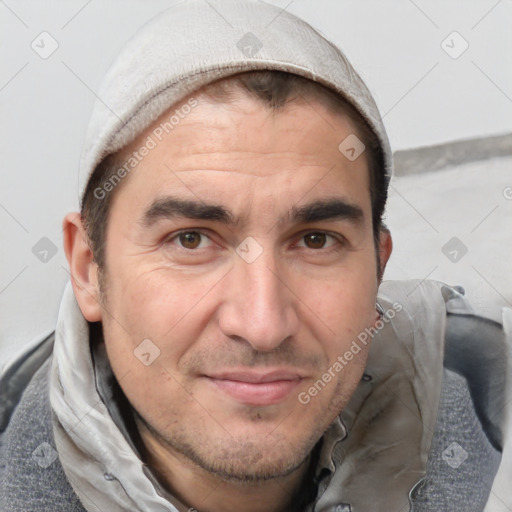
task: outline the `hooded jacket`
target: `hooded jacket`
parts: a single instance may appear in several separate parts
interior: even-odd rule
[[[512,506],[512,494],[509,489],[511,452],[510,429],[510,331],[512,312],[504,309],[502,325],[476,315],[460,291],[436,282],[384,282],[378,296],[385,313],[377,332],[361,333],[351,346],[354,353],[361,344],[372,342],[365,374],[349,403],[318,444],[316,463],[310,482],[306,482],[309,498],[303,512],[358,512],[400,510],[422,511],[495,512]],[[0,399],[1,451],[0,508],[3,512],[26,511],[173,511],[190,509],[163,489],[137,450],[137,434],[130,420],[129,404],[114,379],[101,340],[92,340],[90,326],[81,314],[69,285],[64,295],[56,331],[12,364],[3,374]]]

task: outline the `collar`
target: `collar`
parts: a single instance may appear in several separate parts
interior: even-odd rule
[[[325,477],[326,474],[333,474],[336,469],[336,462],[340,457],[338,450],[339,443],[345,439],[347,435],[347,430],[340,416],[337,416],[333,423],[329,427],[322,439],[322,445],[315,474],[317,482],[322,481]]]

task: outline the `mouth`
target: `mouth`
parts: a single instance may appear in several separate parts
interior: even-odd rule
[[[278,404],[286,399],[300,384],[303,378],[299,372],[295,371],[277,369],[270,371],[263,372],[249,371],[240,371],[226,372],[204,376],[210,383],[223,393],[236,401],[246,405],[261,406]]]

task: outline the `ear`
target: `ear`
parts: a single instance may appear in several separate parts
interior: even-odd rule
[[[380,277],[379,281],[382,280],[387,263],[392,252],[393,246],[392,237],[390,231],[386,227],[382,227],[379,233],[379,240],[378,247],[380,263],[379,275]]]
[[[90,322],[96,322],[101,320],[101,314],[100,297],[98,279],[98,266],[93,260],[93,254],[88,243],[88,238],[79,213],[75,212],[66,215],[63,221],[63,229],[64,249],[70,269],[72,286],[78,303],[84,317]]]

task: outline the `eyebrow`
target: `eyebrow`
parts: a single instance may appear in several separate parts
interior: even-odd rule
[[[293,207],[290,213],[289,219],[293,222],[308,223],[330,220],[347,220],[355,224],[361,223],[365,217],[362,208],[343,199],[333,198],[324,200],[317,201],[298,207]]]
[[[141,222],[145,227],[149,227],[163,219],[170,219],[178,217],[201,220],[212,220],[227,224],[235,224],[234,219],[231,213],[227,209],[222,206],[205,204],[201,202],[197,201],[184,200],[171,197],[165,197],[155,200],[142,216]]]
[[[155,200],[145,212],[139,221],[146,229],[163,219],[171,219],[179,217],[191,219],[216,221],[228,225],[241,224],[240,219],[223,206],[206,204],[198,201],[185,200],[173,197],[167,196]],[[278,220],[278,224],[293,223],[312,223],[322,221],[347,220],[355,224],[361,223],[364,217],[364,211],[358,206],[340,198],[330,198],[299,206],[295,206],[283,217]]]

